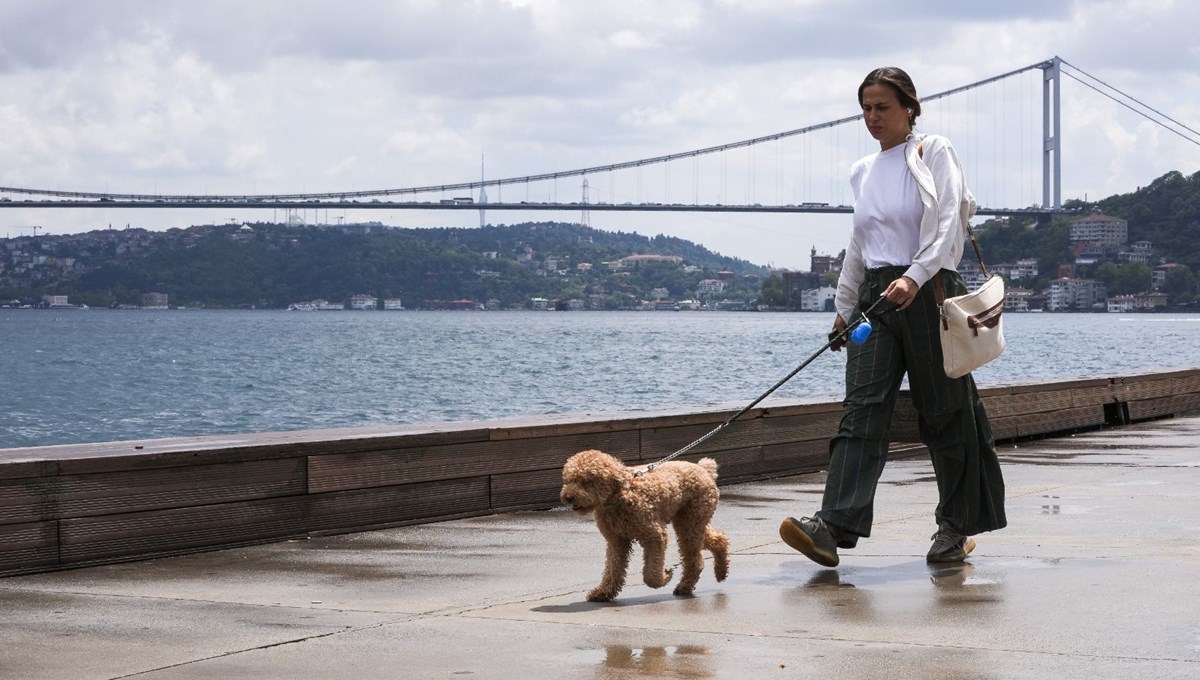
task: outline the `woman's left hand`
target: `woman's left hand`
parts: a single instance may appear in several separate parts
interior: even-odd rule
[[[916,296],[919,291],[919,287],[914,280],[906,276],[902,276],[892,282],[884,292],[884,297],[901,311],[905,309],[914,301]]]

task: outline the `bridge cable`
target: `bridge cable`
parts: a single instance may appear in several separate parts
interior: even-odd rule
[[[1119,99],[1067,71],[1061,72],[1087,87],[1132,111],[1169,131],[1194,144],[1200,145],[1200,140],[1194,139],[1135,108],[1126,102]],[[1164,118],[1174,124],[1196,135],[1200,135],[1198,131],[1137,99],[1102,80],[1064,61],[1062,63],[1111,90]]]

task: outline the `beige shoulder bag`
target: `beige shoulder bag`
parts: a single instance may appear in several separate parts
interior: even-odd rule
[[[941,323],[941,338],[944,372],[949,378],[959,378],[1000,356],[1005,348],[1002,320],[1005,297],[1004,279],[998,274],[990,275],[974,233],[967,219],[962,222],[987,280],[977,289],[964,295],[946,298],[940,273],[934,275],[935,296],[939,308]],[[923,159],[923,148],[918,144],[918,155]]]

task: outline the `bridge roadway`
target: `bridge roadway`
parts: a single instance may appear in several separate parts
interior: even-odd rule
[[[0,200],[0,208],[46,208],[71,209],[88,208],[111,209],[272,209],[295,210],[327,209],[344,210],[447,210],[536,211],[686,212],[754,213],[759,214],[790,213],[813,213],[820,214],[853,213],[853,206],[810,203],[779,205],[690,204],[676,203],[622,203],[494,202],[482,203],[448,200],[430,201],[332,200],[269,200],[240,197],[221,198],[217,197],[183,200],[71,199],[50,199]],[[1043,219],[1070,212],[1062,209],[1030,207],[1022,208],[981,208],[976,211],[981,216],[1031,216]]]
[[[1200,415],[1005,446],[1002,452],[1008,488],[1009,528],[979,537],[979,548],[966,564],[932,567],[923,562],[936,494],[925,457],[892,461],[881,480],[874,534],[835,569],[821,569],[776,539],[780,518],[817,509],[822,474],[725,486],[715,523],[729,535],[735,550],[729,580],[717,584],[706,570],[694,597],[680,599],[632,580],[615,603],[590,604],[582,598],[599,576],[604,546],[590,521],[563,510],[515,513],[0,580],[0,609],[3,613],[0,677],[26,680],[69,678],[494,678],[531,680],[663,678],[1157,678],[1200,678],[1200,492]]]

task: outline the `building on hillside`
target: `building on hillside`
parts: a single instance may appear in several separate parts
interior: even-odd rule
[[[984,276],[978,260],[972,251],[970,257],[964,256],[959,263],[957,269],[968,290],[974,290],[984,284],[988,278]]]
[[[1168,272],[1182,266],[1177,263],[1166,263],[1155,266],[1151,271],[1152,290],[1160,290],[1165,283]]]
[[[1069,239],[1071,243],[1086,242],[1103,245],[1110,245],[1123,246],[1128,240],[1128,224],[1126,220],[1101,214],[1094,214],[1077,218],[1071,222]]]
[[[385,298],[383,302],[383,310],[403,310],[405,309],[402,303],[402,299],[398,297],[394,297],[390,298]]]
[[[818,255],[815,247],[813,245],[810,256],[810,270],[812,274],[821,275],[833,271],[840,271],[844,262],[845,252],[844,248],[837,256],[822,255]]]
[[[725,282],[717,279],[703,279],[697,283],[697,287],[695,292],[697,297],[703,297],[706,295],[719,294],[723,292],[725,288]]]
[[[1118,260],[1122,262],[1150,264],[1153,256],[1153,247],[1151,242],[1143,240],[1132,244],[1126,249],[1122,249],[1118,254]]]
[[[1038,262],[1036,258],[1022,258],[1010,267],[1009,274],[1010,279],[1014,281],[1029,278],[1036,278],[1039,274]]]
[[[617,261],[617,269],[636,269],[643,265],[656,264],[672,264],[677,265],[681,263],[684,258],[677,256],[634,254],[623,258]]]

